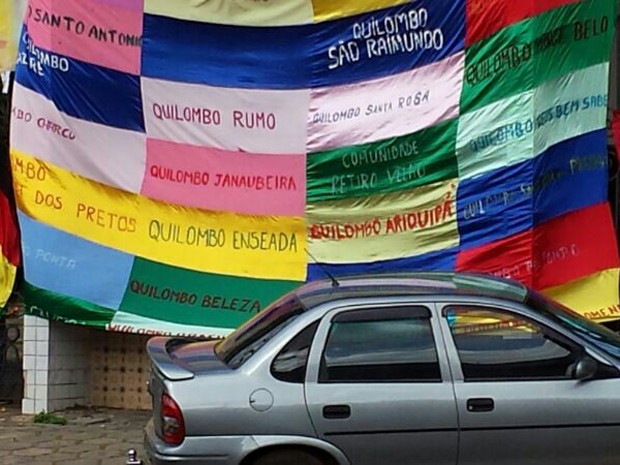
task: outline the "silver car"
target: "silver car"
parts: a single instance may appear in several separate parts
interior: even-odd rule
[[[171,338],[154,338],[147,343],[153,369],[149,389],[153,398],[153,417],[146,430],[145,445],[152,464],[233,465],[547,465],[620,465],[620,336],[514,282],[480,275],[428,273],[350,277],[305,285],[276,302],[220,342],[196,342]]]

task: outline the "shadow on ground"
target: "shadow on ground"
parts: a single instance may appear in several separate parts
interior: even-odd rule
[[[140,457],[144,459],[144,454],[142,446],[143,429],[150,417],[150,412],[104,409],[75,409],[57,413],[68,420],[65,426],[35,424],[32,416],[21,415],[17,408],[9,406],[0,406],[0,457],[3,465],[25,464],[48,465],[125,465],[127,450],[132,447],[138,450]]]

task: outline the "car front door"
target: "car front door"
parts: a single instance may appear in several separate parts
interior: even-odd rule
[[[333,444],[345,453],[352,465],[455,465],[457,452],[457,419],[455,398],[437,318],[432,318],[432,306],[420,305],[394,305],[366,304],[362,306],[342,308],[329,312],[321,322],[311,349],[306,381],[306,399],[310,415],[319,437]]]
[[[616,368],[599,362],[599,378],[581,381],[575,378],[576,364],[584,357],[585,349],[571,338],[541,321],[536,321],[517,309],[475,304],[453,304],[443,306],[442,330],[446,338],[446,347],[452,366],[460,422],[459,465],[499,464],[506,465],[610,465],[620,463],[620,450],[616,444],[620,434],[620,382]]]

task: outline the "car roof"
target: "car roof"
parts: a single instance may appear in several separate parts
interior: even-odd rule
[[[295,294],[306,308],[313,308],[327,302],[356,298],[387,297],[435,296],[439,297],[458,296],[466,296],[501,299],[519,303],[523,303],[528,293],[527,287],[515,281],[483,274],[465,273],[426,272],[422,273],[360,274],[335,278],[338,286],[330,279],[315,281],[302,286],[296,290]]]

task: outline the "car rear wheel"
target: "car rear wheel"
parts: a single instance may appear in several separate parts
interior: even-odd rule
[[[253,462],[253,465],[328,465],[328,463],[316,456],[307,452],[300,450],[291,449],[289,450],[283,450],[271,452],[259,458]]]

